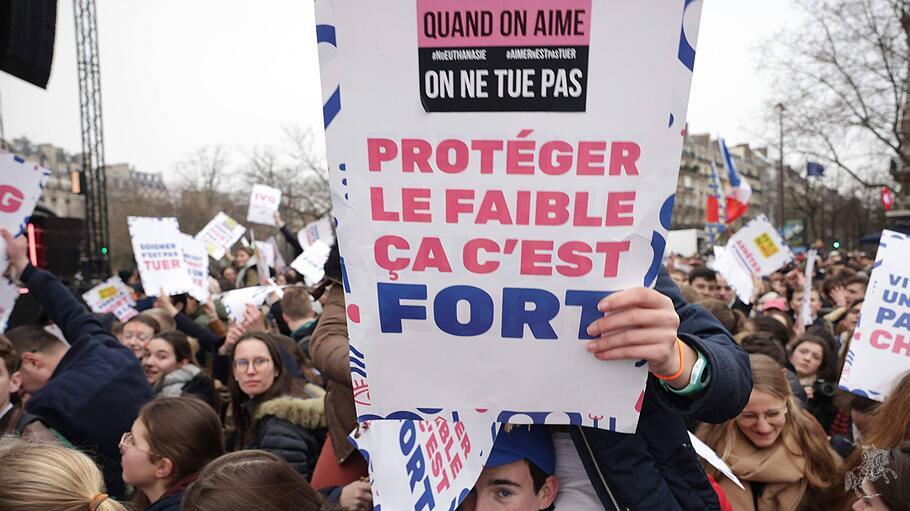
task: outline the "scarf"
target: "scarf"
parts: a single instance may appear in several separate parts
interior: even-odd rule
[[[758,449],[734,426],[734,447],[731,453],[725,460],[730,466],[735,475],[744,483],[745,492],[724,477],[720,483],[734,509],[738,511],[793,511],[799,508],[808,487],[808,483],[805,477],[806,461],[795,439],[787,438],[782,435],[774,445],[766,448]],[[750,482],[760,483],[765,486],[756,506]]]
[[[185,385],[201,372],[201,369],[192,364],[187,364],[182,367],[173,371],[160,380],[156,386],[156,393],[165,397],[180,397]]]

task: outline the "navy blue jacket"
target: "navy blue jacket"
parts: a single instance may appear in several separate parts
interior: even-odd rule
[[[571,435],[590,479],[605,509],[627,510],[698,511],[720,509],[718,501],[689,439],[684,418],[689,417],[702,422],[719,423],[735,418],[748,402],[752,387],[751,368],[748,355],[741,350],[721,324],[701,306],[687,304],[663,267],[654,288],[672,299],[680,320],[679,338],[707,357],[711,375],[710,386],[694,399],[680,398],[663,389],[654,375],[649,375],[644,401],[636,434],[627,435],[585,427],[571,427]]]
[[[138,359],[108,331],[104,329],[99,321],[83,307],[65,286],[52,274],[29,265],[23,272],[21,279],[48,315],[61,329],[71,346],[56,368],[47,384],[33,395],[27,402],[27,411],[40,417],[47,426],[59,432],[73,444],[95,458],[101,465],[107,490],[112,496],[121,497],[126,493],[121,477],[120,453],[118,446],[122,434],[130,430],[139,410],[152,396],[152,391],[145,378]]]

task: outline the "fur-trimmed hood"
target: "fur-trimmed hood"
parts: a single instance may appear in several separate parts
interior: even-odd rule
[[[307,394],[314,397],[307,398],[287,395],[281,396],[262,403],[258,408],[255,415],[257,421],[268,416],[279,418],[304,428],[313,429],[326,427],[325,410],[324,404],[325,390],[312,384],[306,384],[305,389]]]

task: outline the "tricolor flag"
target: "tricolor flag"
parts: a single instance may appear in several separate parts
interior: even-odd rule
[[[709,243],[713,245],[715,243],[717,235],[723,232],[725,227],[727,213],[726,210],[726,202],[722,185],[718,175],[716,166],[712,160],[711,165],[711,176],[708,187],[709,191],[706,207],[706,231]]]
[[[824,175],[825,169],[820,163],[808,161],[807,164],[807,176],[812,177],[820,177]]]
[[[729,188],[726,194],[726,223],[731,223],[746,213],[752,192],[751,187],[747,181],[739,176],[736,170],[733,159],[727,147],[723,138],[719,138],[719,143],[725,166],[727,170],[729,183]]]

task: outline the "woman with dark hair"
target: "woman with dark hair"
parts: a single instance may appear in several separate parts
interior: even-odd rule
[[[234,259],[234,265],[236,269],[236,276],[234,286],[236,289],[253,286],[258,286],[262,277],[258,274],[257,263],[254,249],[250,247],[239,247],[236,255]]]
[[[142,363],[146,377],[156,396],[175,397],[190,395],[197,397],[212,405],[216,412],[220,410],[220,404],[212,379],[201,370],[193,352],[192,346],[185,333],[175,330],[159,333],[149,341]]]
[[[829,343],[820,337],[808,334],[804,334],[793,341],[788,347],[788,368],[794,371],[807,396],[807,409],[819,422],[827,433],[835,419],[838,410],[833,398],[837,386],[836,381],[836,356]]]
[[[720,424],[706,424],[699,429],[698,434],[731,468],[733,472],[745,485],[745,493],[711,467],[706,467],[716,478],[737,511],[768,511],[804,509],[825,509],[836,503],[839,496],[835,491],[843,479],[840,469],[840,458],[828,447],[827,437],[812,417],[800,408],[791,395],[784,368],[766,355],[750,355],[753,378],[753,388],[748,405],[737,418]]]
[[[126,322],[123,326],[121,335],[118,338],[123,344],[133,352],[137,359],[141,360],[145,353],[146,345],[152,337],[161,331],[160,323],[148,314],[139,314]]]
[[[221,511],[245,509],[264,511],[319,511],[323,508],[323,499],[286,461],[275,455],[261,450],[246,450],[225,455],[211,463],[203,469],[198,478],[187,490],[183,504],[183,511]]]
[[[313,472],[324,436],[325,421],[324,390],[295,378],[286,369],[277,344],[270,334],[263,332],[249,332],[240,337],[231,352],[232,371],[229,385],[231,393],[233,415],[236,428],[229,445],[232,450],[245,449],[260,449],[274,453],[287,461],[305,478],[309,478]]]
[[[155,399],[144,405],[130,431],[124,434],[120,443],[124,481],[135,488],[133,499],[134,508],[149,511],[180,511],[183,494],[187,486],[194,481],[204,466],[224,453],[224,444],[220,420],[210,407],[197,398],[182,397]]]
[[[763,315],[748,319],[746,323],[744,330],[750,333],[766,332],[772,335],[782,348],[786,348],[790,340],[791,332],[789,326],[782,321],[787,319],[785,315],[777,316]],[[781,321],[776,318],[781,317]]]

